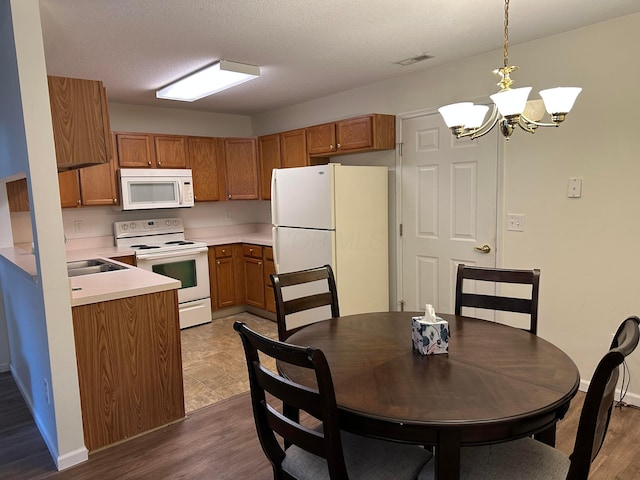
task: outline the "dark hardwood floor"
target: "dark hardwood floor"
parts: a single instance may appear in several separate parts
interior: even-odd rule
[[[0,479],[27,480],[53,479],[60,480],[171,479],[198,480],[202,479],[231,480],[247,479],[256,480],[272,479],[272,472],[257,440],[248,394],[242,394],[190,413],[187,419],[178,423],[91,454],[87,462],[58,473],[46,447],[10,374],[4,372],[0,377]],[[592,467],[590,480],[630,480],[640,478],[640,459],[636,454],[640,439],[640,409],[625,407],[614,411],[606,441]],[[564,420],[558,424],[557,447],[567,454],[572,450],[578,418],[584,395],[580,391]]]

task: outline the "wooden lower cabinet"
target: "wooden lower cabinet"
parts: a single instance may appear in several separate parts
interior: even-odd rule
[[[268,312],[276,313],[276,308],[274,292],[270,277],[271,274],[276,273],[272,247],[264,247],[264,252],[263,256],[264,260],[264,285],[265,307]]]
[[[264,273],[264,267],[262,255],[263,246],[245,244],[243,247],[244,273],[245,289],[245,304],[263,309],[265,308]]]
[[[185,416],[180,335],[178,315],[177,289],[161,292],[73,307],[73,320],[85,445],[91,451],[178,420]]]
[[[241,257],[241,249],[240,245],[230,244],[209,247],[209,264],[210,286],[212,302],[212,308],[215,310],[242,304],[241,293],[241,283],[239,283],[238,267]]]
[[[121,262],[129,265],[136,266],[136,260],[135,255],[124,255],[126,256],[113,257],[113,260]]]

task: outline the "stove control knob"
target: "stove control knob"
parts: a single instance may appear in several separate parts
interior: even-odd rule
[[[131,222],[129,225],[129,227],[133,230],[135,230],[137,226],[138,225],[134,222]]]
[[[128,228],[129,228],[127,224],[122,224],[124,225],[120,225],[120,229],[124,231],[128,230]]]
[[[175,219],[173,222],[174,227],[175,226],[178,226],[179,222],[179,220]]]
[[[172,224],[171,220],[166,220],[166,222],[165,222],[167,226],[171,226],[171,222]]]

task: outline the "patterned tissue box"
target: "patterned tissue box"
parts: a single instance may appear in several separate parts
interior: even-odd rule
[[[422,355],[443,354],[448,353],[449,335],[449,327],[448,322],[436,316],[436,323],[425,319],[425,317],[412,317],[412,333],[413,349]]]

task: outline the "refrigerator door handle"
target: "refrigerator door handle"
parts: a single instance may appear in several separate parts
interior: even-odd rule
[[[271,197],[272,201],[271,203],[272,209],[271,207],[272,223],[274,225],[278,225],[275,205],[274,201],[277,197],[276,196],[276,183],[277,169],[274,168],[272,171],[271,182]]]
[[[274,265],[276,273],[280,273],[279,264],[279,260],[278,247],[279,243],[277,240],[277,227],[275,226],[273,227],[272,228],[272,244],[273,246],[272,250]]]

